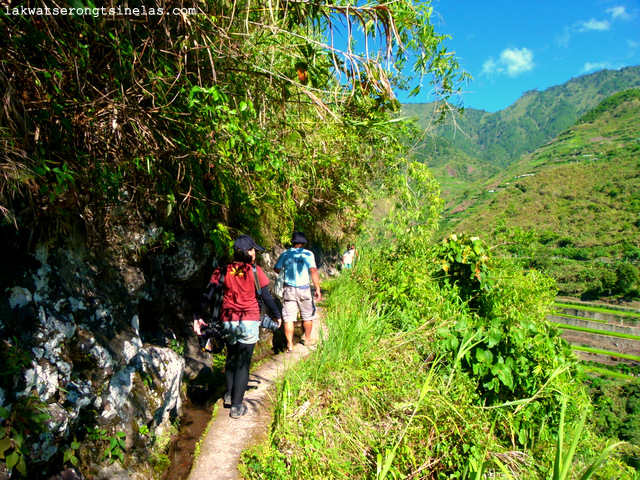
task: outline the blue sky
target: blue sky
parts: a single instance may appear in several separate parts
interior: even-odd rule
[[[513,103],[526,91],[534,89],[543,90],[551,86],[564,83],[572,78],[606,68],[615,69],[640,64],[640,0],[542,0],[538,1],[500,0],[435,0],[432,4],[435,12],[432,18],[438,32],[452,36],[446,43],[448,50],[454,52],[462,67],[474,77],[473,81],[464,87],[463,102],[466,108],[482,109],[493,112],[504,109]],[[433,100],[425,96],[426,90],[418,96],[409,99],[404,95],[397,95],[401,102],[423,102]]]

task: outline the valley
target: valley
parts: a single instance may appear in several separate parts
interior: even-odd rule
[[[639,298],[640,264],[640,90],[636,87],[602,96],[613,79],[619,79],[616,88],[636,84],[640,79],[640,68],[631,67],[622,72],[600,72],[542,92],[528,93],[506,110],[495,114],[472,112],[459,124],[461,137],[446,137],[425,141],[421,153],[441,186],[445,205],[438,235],[442,238],[453,233],[474,235],[482,238],[496,257],[545,272],[556,281],[559,294],[589,301],[600,299],[635,299]],[[557,101],[574,101],[572,125],[554,132],[550,125],[561,125],[543,117],[559,114],[551,102],[553,92]],[[524,131],[541,143],[533,149],[533,143],[511,142]],[[498,145],[502,152],[509,152],[508,158],[490,153]],[[593,94],[590,104],[583,96]],[[494,123],[500,127],[489,129],[486,125]],[[530,130],[523,129],[525,122]]]

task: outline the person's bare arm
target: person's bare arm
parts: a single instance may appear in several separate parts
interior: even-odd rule
[[[319,302],[322,298],[320,287],[320,280],[317,268],[310,268],[309,270],[311,277],[313,283],[315,288],[315,300]]]

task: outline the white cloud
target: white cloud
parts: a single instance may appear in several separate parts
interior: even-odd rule
[[[633,50],[637,49],[639,47],[639,43],[633,40],[630,39],[626,41],[630,49]]]
[[[606,20],[600,21],[593,19],[591,19],[588,21],[579,22],[578,31],[582,32],[589,31],[606,31],[610,29],[610,23]]]
[[[577,22],[570,26],[566,26],[562,34],[556,36],[556,43],[561,47],[568,47],[569,42],[576,33],[594,32],[600,32],[609,31],[611,28],[611,23],[620,20],[630,20],[634,18],[627,10],[625,6],[618,5],[607,9],[605,13],[609,15],[610,19],[599,20],[592,18],[586,21],[582,20]]]
[[[516,76],[527,71],[532,70],[534,65],[533,60],[533,54],[527,47],[522,49],[507,49],[502,52],[500,56],[500,60],[507,67],[507,71],[510,76]]]
[[[627,14],[626,7],[624,6],[616,6],[606,10],[606,12],[610,14],[612,19],[617,19],[628,20],[632,19],[632,17],[628,12]]]
[[[595,71],[603,69],[608,69],[612,68],[611,64],[607,62],[589,62],[585,63],[581,71],[581,73],[585,73],[593,71]]]
[[[516,49],[504,49],[497,60],[492,57],[484,62],[482,73],[488,75],[500,75],[505,74],[509,76],[514,77],[533,69],[534,65],[533,58],[533,54],[528,48]]]
[[[498,68],[499,68],[497,64],[493,58],[490,58],[484,62],[482,72],[484,74],[491,75],[497,72]]]

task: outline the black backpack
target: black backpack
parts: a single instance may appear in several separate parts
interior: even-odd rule
[[[201,333],[198,337],[200,347],[203,351],[215,354],[223,352],[225,344],[225,334],[221,318],[221,314],[223,299],[223,287],[226,268],[221,269],[220,277],[217,284],[209,283],[203,295],[203,310],[206,311],[208,306],[211,310],[210,319],[206,327],[201,329]]]

